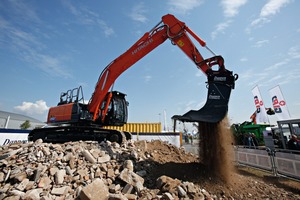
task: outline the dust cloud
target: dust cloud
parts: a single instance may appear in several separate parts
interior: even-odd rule
[[[221,178],[224,182],[229,183],[233,179],[232,175],[234,171],[234,156],[233,141],[233,137],[230,129],[228,125],[228,121],[227,117],[220,122],[216,123],[212,123],[200,122],[199,125],[200,138],[199,149],[199,153],[201,162],[209,168],[211,173]]]

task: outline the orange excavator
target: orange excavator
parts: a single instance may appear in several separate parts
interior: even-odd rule
[[[171,118],[185,122],[197,122],[201,121],[215,123],[223,119],[227,113],[228,109],[228,103],[231,91],[233,89],[238,76],[225,68],[222,56],[217,56],[207,47],[205,42],[192,31],[184,22],[180,21],[172,15],[168,14],[161,18],[163,19],[154,28],[147,32],[133,45],[124,53],[107,65],[101,73],[92,96],[87,104],[84,101],[82,87],[80,87],[61,93],[58,105],[49,109],[47,124],[51,125],[45,128],[35,129],[30,132],[28,137],[29,141],[34,141],[40,138],[47,142],[62,142],[82,140],[89,140],[100,141],[109,140],[115,142],[121,143],[126,139],[130,139],[130,134],[115,130],[105,129],[102,126],[123,126],[127,121],[127,117],[128,113],[127,109],[128,103],[125,98],[125,94],[117,91],[113,91],[113,85],[117,78],[126,70],[154,49],[169,39],[173,45],[177,45],[195,64],[208,78],[207,84],[208,92],[207,101],[203,108],[197,111],[192,110],[183,115],[176,115]],[[213,54],[212,58],[204,59],[188,35],[193,37],[199,44]]]

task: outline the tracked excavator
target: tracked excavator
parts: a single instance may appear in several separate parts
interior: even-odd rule
[[[127,109],[128,103],[125,98],[125,94],[118,91],[113,91],[113,85],[117,78],[126,70],[157,47],[169,39],[173,45],[178,46],[207,77],[207,86],[208,90],[207,101],[203,108],[199,110],[192,110],[182,115],[176,115],[171,118],[185,122],[204,122],[215,123],[221,121],[227,113],[230,94],[235,85],[238,75],[226,69],[224,63],[222,56],[216,55],[212,50],[207,47],[206,42],[199,37],[184,23],[171,14],[163,15],[162,20],[157,25],[144,35],[124,53],[118,57],[106,66],[100,75],[94,91],[88,103],[85,103],[81,86],[77,88],[61,93],[58,105],[49,109],[47,121],[48,127],[35,129],[30,132],[28,137],[29,141],[34,141],[41,138],[45,142],[59,143],[83,140],[103,141],[107,140],[120,143],[131,137],[129,133],[103,128],[103,126],[123,126],[127,121],[128,111]],[[192,41],[190,35],[203,47],[214,55],[205,60]]]

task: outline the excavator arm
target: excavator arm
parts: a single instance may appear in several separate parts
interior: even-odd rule
[[[93,121],[100,120],[103,125],[109,109],[108,108],[110,103],[111,95],[109,95],[109,91],[116,79],[126,70],[157,47],[163,43],[168,39],[171,40],[172,44],[177,45],[196,65],[208,78],[208,82],[209,92],[207,104],[203,107],[205,111],[202,115],[200,111],[193,111],[182,116],[174,116],[173,119],[184,121],[200,121],[217,122],[224,118],[227,111],[228,102],[231,90],[234,88],[234,83],[237,78],[237,74],[233,76],[231,72],[225,69],[223,57],[215,55],[211,58],[204,60],[202,56],[192,41],[189,36],[190,34],[202,47],[206,47],[209,51],[213,53],[206,45],[207,44],[182,22],[180,21],[172,15],[169,14],[162,17],[162,21],[156,25],[153,29],[146,33],[133,45],[124,53],[107,65],[100,75],[93,94],[88,105],[88,110],[92,115]],[[218,70],[213,71],[212,67],[218,65]],[[214,116],[216,114],[219,116]]]
[[[195,64],[208,78],[207,85],[208,90],[207,101],[203,108],[199,110],[192,110],[182,115],[173,115],[174,123],[176,120],[192,122],[206,122],[213,123],[218,122],[224,118],[228,109],[228,103],[231,91],[234,87],[234,84],[238,77],[224,67],[224,61],[221,56],[217,56],[207,47],[205,42],[193,32],[182,22],[177,19],[172,15],[169,14],[162,17],[162,21],[156,25],[153,29],[146,33],[131,47],[127,51],[107,65],[100,75],[92,96],[88,104],[84,103],[82,88],[75,88],[66,92],[61,93],[60,100],[57,106],[49,108],[47,123],[52,127],[41,128],[37,128],[31,131],[28,136],[28,141],[34,141],[38,139],[43,139],[43,141],[52,143],[83,140],[104,141],[108,140],[112,142],[122,143],[126,139],[131,139],[130,133],[109,129],[102,128],[101,126],[113,125],[120,126],[127,122],[127,103],[125,99],[125,94],[115,91],[110,91],[116,79],[126,70],[154,49],[169,39],[173,45],[177,45]],[[189,37],[191,36],[203,47],[209,50],[214,56],[205,60]],[[100,126],[94,126],[95,124]]]

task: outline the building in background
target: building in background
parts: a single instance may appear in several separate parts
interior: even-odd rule
[[[28,140],[28,135],[31,130],[38,127],[42,127],[46,124],[36,119],[23,115],[9,112],[1,111],[0,112],[0,146],[19,142],[26,143]],[[21,129],[21,125],[28,120],[30,126],[28,129],[24,130],[25,129]]]
[[[21,124],[28,120],[30,124],[30,126],[27,130],[31,130],[37,127],[41,127],[45,125],[46,124],[34,118],[19,114],[9,112],[1,111],[0,112],[0,129],[20,129]]]

